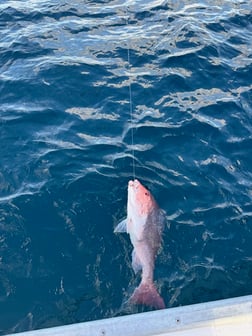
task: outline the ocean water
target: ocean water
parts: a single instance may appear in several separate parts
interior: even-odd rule
[[[29,330],[147,311],[147,307],[127,307],[124,302],[139,282],[141,276],[135,276],[131,267],[131,244],[127,235],[114,235],[113,228],[126,215],[127,183],[132,178],[134,161],[137,178],[149,188],[166,215],[166,224],[163,236],[163,244],[156,261],[155,274],[156,284],[168,308],[244,295],[252,293],[252,60],[252,27],[251,0],[173,1],[152,0],[128,1],[29,0],[10,1],[2,0],[0,6],[0,335]],[[132,106],[130,100],[129,85],[132,93]]]

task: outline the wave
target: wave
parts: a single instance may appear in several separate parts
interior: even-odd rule
[[[240,295],[250,290],[251,252],[251,144],[251,5],[249,1],[208,1],[200,2],[152,0],[148,2],[127,0],[71,2],[61,1],[54,2],[29,0],[25,1],[2,1],[0,5],[0,85],[1,95],[0,118],[1,127],[0,198],[0,258],[1,272],[0,299],[5,308],[0,313],[2,333],[45,327],[51,325],[113,316],[120,306],[133,278],[130,263],[130,246],[126,237],[116,238],[113,234],[113,224],[126,214],[127,181],[136,175],[152,192],[161,208],[165,210],[167,222],[163,238],[163,246],[157,259],[156,279],[168,306],[174,306]]]

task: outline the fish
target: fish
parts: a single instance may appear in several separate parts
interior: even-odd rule
[[[151,307],[155,309],[165,309],[165,304],[163,299],[158,292],[154,283],[154,265],[156,256],[161,244],[163,231],[165,220],[165,215],[163,210],[161,210],[149,190],[142,185],[138,179],[128,181],[127,217],[119,223],[114,230],[115,233],[124,232],[128,233],[133,246],[132,259],[132,266],[135,273],[142,271],[141,276],[141,281],[139,285],[134,291],[129,300],[130,303],[135,304],[139,304]]]

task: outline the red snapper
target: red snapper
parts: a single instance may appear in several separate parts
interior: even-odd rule
[[[127,218],[118,224],[114,231],[115,232],[127,232],[130,236],[131,241],[134,248],[132,254],[132,266],[135,273],[142,270],[141,280],[140,284],[135,290],[129,300],[132,304],[141,304],[150,306],[156,309],[161,309],[165,308],[164,301],[157,291],[153,280],[154,264],[156,255],[161,243],[161,235],[163,230],[165,217],[163,212],[158,206],[150,192],[136,179],[133,181],[129,181],[128,186]]]

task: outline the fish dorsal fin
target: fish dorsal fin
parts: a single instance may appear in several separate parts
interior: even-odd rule
[[[127,232],[127,219],[122,220],[116,227],[115,226],[114,233],[123,232]]]

